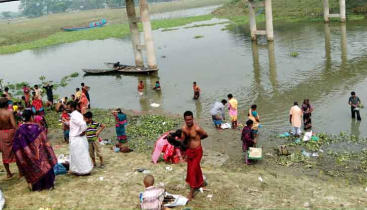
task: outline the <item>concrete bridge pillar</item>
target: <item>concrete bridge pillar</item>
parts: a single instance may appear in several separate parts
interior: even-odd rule
[[[253,1],[249,1],[249,6],[248,4],[249,10],[249,19],[251,34],[251,38],[253,41],[256,40],[256,30],[257,32],[256,20],[255,5]]]
[[[268,41],[272,41],[274,40],[273,25],[272,8],[272,0],[265,0],[265,4],[266,22],[266,32]]]
[[[341,22],[344,23],[346,22],[346,7],[345,0],[339,0],[339,4],[340,10],[339,14],[330,14],[329,1],[330,0],[324,0],[324,22],[327,23],[329,22],[329,18],[332,17],[339,17]]]
[[[138,27],[138,18],[136,17],[136,13],[135,9],[134,0],[126,0],[126,7],[129,25],[130,29],[130,33],[133,46],[134,55],[135,61],[136,66],[141,67],[145,66],[144,65],[142,50],[139,48],[138,47],[140,44],[140,35]]]
[[[327,23],[329,22],[329,15],[330,11],[329,6],[329,0],[324,0],[324,22]]]
[[[339,1],[340,5],[340,21],[343,23],[347,22],[346,21],[346,7],[345,0],[339,0],[340,2]]]
[[[272,8],[272,0],[265,0],[265,6],[266,26],[266,30],[257,30],[256,19],[255,6],[256,8],[254,0],[249,0],[248,3],[249,13],[249,17],[251,36],[251,38],[254,42],[257,38],[256,35],[266,35],[268,41],[273,41],[274,39],[273,25]]]
[[[146,54],[147,54],[148,66],[151,69],[157,69],[157,63],[155,54],[154,43],[151,24],[149,10],[147,0],[141,0],[139,1],[140,7],[140,11],[141,19],[143,27],[145,40]]]

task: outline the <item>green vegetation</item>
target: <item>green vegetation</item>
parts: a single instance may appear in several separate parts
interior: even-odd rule
[[[193,37],[195,38],[193,39],[198,39],[203,38],[205,37],[201,35],[197,35]]]
[[[300,54],[297,52],[291,52],[290,55],[292,57],[296,57]]]
[[[288,166],[288,167],[293,166],[297,164],[303,164],[307,168],[314,168],[321,165],[326,161],[329,167],[332,167],[339,170],[343,169],[347,169],[353,167],[360,172],[367,173],[367,151],[365,148],[360,152],[351,152],[349,151],[335,152],[331,149],[335,147],[338,148],[338,144],[342,143],[359,145],[365,145],[367,142],[367,138],[361,138],[341,132],[339,135],[330,135],[323,133],[317,134],[318,140],[316,141],[311,140],[306,142],[303,141],[296,143],[294,137],[288,137],[288,140],[292,143],[286,144],[291,151],[293,151],[291,155],[287,156],[279,156],[276,158],[269,161],[274,162],[279,165]],[[339,176],[344,175],[340,173],[336,173],[337,170],[330,170],[331,172],[327,175],[334,176]],[[305,151],[311,156],[307,157],[302,154],[302,151]],[[312,156],[312,154],[317,154],[317,156]]]
[[[280,20],[289,22],[310,21],[323,21],[323,1],[317,0],[305,0],[301,1],[293,0],[277,0],[272,2],[273,10],[273,20]],[[213,14],[219,17],[225,18],[231,20],[233,24],[232,26],[227,26],[224,30],[230,29],[236,25],[242,25],[248,23],[248,7],[247,0],[231,0],[224,5],[216,10]],[[367,0],[363,0],[358,3],[350,3],[353,1],[347,1],[347,8],[348,20],[359,20],[364,19],[364,15],[361,14],[367,14],[367,6],[364,10],[360,5],[367,5],[367,4]],[[256,18],[258,22],[265,22],[264,8],[259,6],[255,9],[257,17]],[[330,1],[330,13],[339,13],[339,1]],[[339,21],[337,18],[335,19],[332,18],[331,21]]]
[[[129,145],[135,150],[139,152],[151,152],[152,149],[157,138],[163,134],[163,133],[177,129],[179,124],[179,120],[158,115],[140,115],[136,116],[128,116],[128,124],[126,130],[129,140],[130,140]],[[93,113],[93,117],[96,122],[103,123],[108,127],[115,126],[115,117],[111,114],[111,110],[97,109],[93,109],[89,110]],[[58,121],[60,120],[60,113],[56,113],[55,111],[47,111],[46,118],[47,123],[50,129],[62,129],[62,123]]]
[[[162,32],[166,32],[178,30],[180,29],[176,28],[166,28],[168,29],[163,29]]]
[[[203,27],[212,26],[222,24],[227,24],[231,22],[221,22],[219,23],[204,24],[196,24],[192,26],[188,26],[184,28],[186,29],[190,29],[192,28]]]
[[[272,2],[273,16],[277,18],[286,17],[308,17],[306,18],[314,17],[323,17],[323,1],[317,0],[276,0]],[[214,14],[221,16],[243,16],[244,14],[248,14],[248,5],[247,0],[231,0],[222,7],[216,10]],[[354,12],[357,14],[366,13],[367,9],[363,11],[363,7],[367,7],[367,0],[353,1],[351,0],[346,2],[347,8],[347,13],[350,14]],[[339,13],[339,1],[330,0],[329,5],[331,14],[335,13]],[[260,6],[259,1],[256,0],[257,7],[256,8],[257,15],[264,14],[264,8]]]
[[[88,26],[90,22],[99,21],[102,19],[106,19],[110,28],[111,25],[122,24],[127,24],[127,17],[125,7],[120,9],[101,9],[87,10],[79,12],[65,13],[53,14],[31,19],[22,18],[6,21],[0,21],[0,47],[4,46],[11,47],[11,45],[16,45],[42,40],[61,31],[61,28]],[[150,13],[154,14],[180,10],[221,4],[227,1],[225,0],[178,0],[168,3],[158,3],[149,5]],[[54,36],[54,39],[60,38],[60,36]],[[50,40],[49,45],[53,44],[54,42]],[[141,15],[137,9],[137,16]],[[16,50],[12,50],[12,52],[17,52]],[[26,49],[34,49],[32,48],[23,48]],[[49,46],[44,44],[41,46]],[[5,52],[0,52],[1,55]],[[22,49],[19,47],[18,51]],[[116,30],[121,28],[117,27]]]
[[[116,25],[111,25],[100,28],[85,31],[65,32],[59,32],[48,37],[43,39],[38,40],[33,42],[17,44],[14,45],[0,46],[0,54],[6,54],[13,53],[25,50],[32,49],[40,48],[52,45],[74,42],[84,40],[101,40],[111,38],[120,38],[129,35],[129,28],[128,24],[120,24]],[[161,28],[170,28],[180,26],[199,21],[204,21],[209,20],[214,16],[210,15],[206,15],[202,16],[198,16],[194,17],[171,19],[163,20],[156,20],[152,22],[152,27],[154,31]]]

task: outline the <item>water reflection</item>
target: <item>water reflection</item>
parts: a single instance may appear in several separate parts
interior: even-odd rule
[[[268,45],[268,53],[269,61],[270,79],[273,88],[273,92],[276,93],[277,93],[278,82],[277,80],[276,63],[274,48],[274,42],[269,42]]]
[[[196,119],[200,119],[202,111],[202,104],[200,100],[200,99],[196,100],[195,99],[196,114]]]
[[[344,66],[347,62],[347,34],[346,25],[347,24],[344,23],[340,24],[341,36],[341,47],[342,53],[341,55],[342,63]]]
[[[361,132],[360,131],[360,126],[361,122],[354,119],[352,119],[351,122],[351,135],[360,136]]]
[[[330,31],[330,26],[327,22],[327,24],[324,24],[325,43],[325,56],[326,60],[325,67],[325,72],[329,73],[331,70],[332,61],[331,54],[331,48]]]
[[[253,60],[254,78],[255,86],[257,90],[260,90],[261,86],[261,82],[260,65],[259,54],[258,47],[257,43],[255,42],[256,41],[252,42],[252,52]]]

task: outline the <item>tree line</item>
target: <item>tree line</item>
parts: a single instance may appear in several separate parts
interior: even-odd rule
[[[125,7],[125,0],[20,0],[20,10],[22,15],[29,17],[37,17],[50,14],[67,12],[70,11],[75,11],[96,9],[107,8],[120,8]],[[171,0],[146,0],[150,3],[165,2],[173,1]],[[135,0],[136,5],[139,1]]]

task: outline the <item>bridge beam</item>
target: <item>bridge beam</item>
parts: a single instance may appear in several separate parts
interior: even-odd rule
[[[274,39],[273,25],[272,8],[272,0],[265,0],[265,5],[264,3],[265,8],[266,24],[266,31],[261,31],[257,30],[255,6],[255,4],[254,0],[249,0],[248,2],[249,14],[249,18],[251,35],[251,39],[256,42],[257,37],[255,36],[260,35],[266,35],[268,41],[273,41]]]
[[[330,13],[329,0],[324,0],[324,22],[327,23],[329,22],[330,17],[338,17],[340,18],[340,22],[345,23],[346,21],[346,7],[345,0],[339,0],[339,3],[340,11],[338,15],[334,14],[331,15]]]

